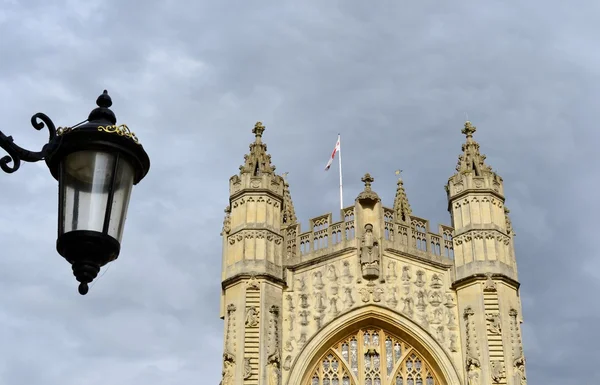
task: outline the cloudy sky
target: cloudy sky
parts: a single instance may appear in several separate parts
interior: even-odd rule
[[[598,50],[600,2],[516,1],[258,1],[0,0],[0,129],[23,147],[38,150],[48,137],[30,127],[29,117],[40,110],[61,126],[71,125],[86,118],[101,90],[109,89],[119,122],[128,124],[141,140],[153,161],[149,175],[133,192],[121,254],[84,297],[79,295],[69,265],[55,252],[57,187],[43,163],[23,165],[17,174],[2,175],[0,209],[0,383],[42,385],[217,384],[220,378],[223,327],[218,315],[222,212],[228,201],[228,178],[236,173],[251,140],[253,124],[260,119],[267,127],[264,138],[279,172],[288,171],[296,210],[305,228],[309,218],[338,209],[337,165],[327,174],[323,170],[339,131],[342,135],[346,204],[350,203],[361,189],[360,176],[369,171],[375,178],[374,188],[390,207],[395,193],[395,169],[401,168],[414,214],[449,225],[443,186],[453,172],[464,137],[460,133],[466,115],[479,128],[475,135],[490,163],[502,176],[514,226],[525,320],[523,333],[530,385],[594,384],[600,381],[598,372],[600,331],[598,236],[598,155],[593,151],[600,140],[596,107],[600,98],[600,57]]]

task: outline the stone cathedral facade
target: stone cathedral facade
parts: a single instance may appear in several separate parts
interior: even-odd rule
[[[392,207],[385,207],[373,187],[374,180],[368,173],[363,177],[364,189],[356,198],[354,204],[341,210],[341,220],[335,222],[331,212],[312,219],[305,231],[298,222],[288,184],[275,170],[262,138],[265,127],[258,122],[253,130],[255,137],[239,173],[230,178],[230,205],[226,208],[223,231],[221,316],[224,320],[224,345],[221,385],[526,385],[525,362],[521,338],[522,316],[511,223],[504,202],[502,178],[487,165],[473,134],[476,128],[468,121],[462,131],[466,136],[455,172],[449,179],[446,188],[452,226],[439,225],[435,233],[427,220],[413,214],[400,178],[398,184]]]

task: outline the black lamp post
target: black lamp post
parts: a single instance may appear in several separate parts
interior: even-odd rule
[[[9,155],[0,159],[0,168],[7,173],[14,173],[20,166],[21,161],[30,162],[45,161],[52,175],[59,183],[57,251],[71,264],[76,279],[80,282],[79,293],[85,295],[88,291],[88,284],[96,278],[100,268],[118,257],[132,187],[143,179],[149,170],[150,164],[149,157],[135,135],[126,125],[116,126],[116,117],[109,107],[113,104],[106,90],[97,99],[97,107],[89,115],[88,119],[74,126],[56,129],[49,117],[42,113],[33,114],[30,122],[37,131],[47,126],[49,133],[49,142],[38,152],[28,151],[13,143],[13,138],[0,132],[0,145]]]

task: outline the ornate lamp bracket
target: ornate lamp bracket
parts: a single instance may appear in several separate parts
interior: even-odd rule
[[[31,119],[31,124],[36,130],[40,130],[47,126],[49,133],[49,140],[40,151],[36,152],[27,150],[15,144],[12,136],[7,136],[0,131],[0,147],[10,154],[0,158],[0,168],[7,173],[13,173],[19,169],[22,161],[27,162],[37,162],[45,159],[55,151],[59,146],[61,141],[54,124],[50,118],[43,113],[35,113]],[[8,164],[12,162],[12,165]]]

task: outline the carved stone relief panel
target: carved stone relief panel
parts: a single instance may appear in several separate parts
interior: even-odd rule
[[[449,285],[449,272],[419,265],[386,255],[383,259],[386,268],[382,272],[386,281],[362,279],[360,283],[356,282],[359,277],[364,278],[358,254],[350,257],[312,266],[304,270],[293,273],[293,286],[284,295],[284,309],[283,350],[292,363],[306,341],[325,325],[351,309],[369,304],[383,306],[404,315],[420,325],[439,341],[440,345],[452,355],[460,351],[457,320],[458,316],[455,295]],[[286,370],[285,360],[282,369]]]

